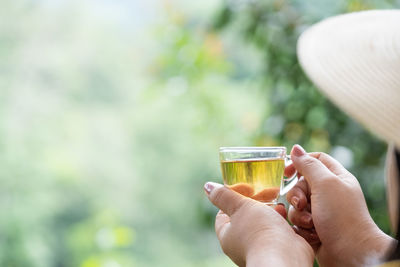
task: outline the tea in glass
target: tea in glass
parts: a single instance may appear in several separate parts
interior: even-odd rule
[[[286,153],[286,148],[282,147],[233,147],[229,148],[220,148],[220,162],[223,179],[225,184],[233,190],[243,195],[268,204],[275,204],[280,194],[286,193],[297,181],[296,174],[289,179],[284,179],[285,162],[287,158]]]

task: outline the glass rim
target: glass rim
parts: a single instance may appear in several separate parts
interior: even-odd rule
[[[282,146],[265,147],[255,146],[251,146],[247,147],[221,147],[219,148],[219,152],[234,152],[251,151],[255,151],[280,150],[285,150],[286,152],[286,147]]]

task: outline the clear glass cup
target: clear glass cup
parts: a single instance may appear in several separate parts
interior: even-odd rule
[[[284,177],[284,173],[285,167],[291,164],[290,156],[286,155],[286,147],[221,147],[219,150],[221,168],[224,184],[233,190],[243,195],[267,204],[276,204],[279,196],[287,193],[298,181],[297,175],[297,171],[290,177]]]

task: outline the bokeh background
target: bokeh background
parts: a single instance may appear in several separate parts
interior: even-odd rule
[[[202,187],[205,181],[221,181],[218,158],[218,146],[291,146],[297,142],[310,151],[324,151],[333,155],[357,176],[363,188],[372,216],[384,231],[390,232],[386,210],[383,175],[385,144],[374,137],[336,108],[314,88],[304,75],[296,59],[296,38],[311,24],[331,15],[373,8],[400,8],[400,0],[328,0],[324,1],[272,0],[132,1],[124,0],[1,0],[0,13],[0,266],[110,267],[131,266],[234,266],[222,253],[213,231],[213,221],[216,210],[205,198]]]

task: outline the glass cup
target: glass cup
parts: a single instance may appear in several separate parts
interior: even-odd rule
[[[290,156],[286,155],[286,147],[221,147],[219,150],[221,168],[224,184],[233,190],[243,195],[267,204],[277,204],[278,197],[287,193],[298,181],[297,175],[297,171],[290,177],[284,177],[284,173],[285,167],[291,164]]]

